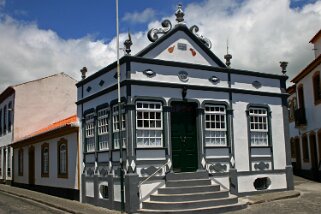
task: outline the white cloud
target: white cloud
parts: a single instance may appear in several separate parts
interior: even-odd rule
[[[5,5],[6,0],[0,0],[0,7]]]
[[[312,46],[308,42],[320,28],[321,18],[321,0],[300,9],[290,9],[288,0],[248,0],[241,2],[237,0],[216,1],[209,0],[201,3],[190,4],[185,9],[185,21],[188,26],[198,25],[202,34],[210,39],[213,44],[212,50],[222,61],[226,50],[226,40],[229,39],[230,52],[233,56],[232,67],[263,72],[280,74],[279,61],[284,60],[289,62],[288,74],[292,77],[309,63],[314,57]],[[67,73],[77,79],[81,78],[79,70],[84,66],[88,67],[89,75],[116,60],[116,38],[107,43],[88,37],[67,40],[60,38],[53,30],[42,30],[34,23],[22,23],[5,15],[0,21],[0,67],[0,92],[9,85],[23,82],[60,72]],[[150,43],[146,36],[146,32],[134,32],[132,36],[133,44],[133,55]],[[160,20],[149,23],[149,27],[160,27]],[[127,37],[127,33],[120,35],[121,43]],[[169,19],[174,20],[172,15]]]
[[[141,12],[126,13],[122,19],[124,21],[128,21],[132,23],[145,23],[152,20],[153,19],[155,15],[155,11],[154,10],[150,8],[147,8]]]

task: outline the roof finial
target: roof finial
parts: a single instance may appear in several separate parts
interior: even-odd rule
[[[85,67],[83,67],[80,71],[82,75],[81,74],[82,79],[85,79],[86,78],[87,68]]]
[[[287,71],[286,70],[288,63],[289,62],[284,61],[280,61],[280,66],[282,70],[280,71],[284,74],[284,76]]]
[[[230,60],[232,59],[232,55],[228,53],[230,52],[229,51],[228,38],[227,41],[227,54],[223,57],[226,59],[226,63],[224,64],[226,64],[229,69],[231,64]]]
[[[181,24],[184,20],[184,15],[185,15],[182,9],[182,4],[178,4],[178,8],[175,13],[176,17],[176,22],[177,20],[178,24]]]
[[[132,42],[130,33],[128,30],[128,37],[125,41],[124,43],[125,49],[124,47],[125,55],[130,55],[131,50],[130,46],[131,47],[133,43]]]

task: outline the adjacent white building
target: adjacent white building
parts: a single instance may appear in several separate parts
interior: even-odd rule
[[[11,183],[13,178],[12,167],[12,159],[13,155],[12,144],[16,141],[23,138],[32,133],[58,120],[60,120],[76,113],[76,107],[74,103],[76,99],[76,91],[74,85],[76,82],[74,79],[63,73],[59,73],[51,76],[28,82],[8,87],[7,89],[0,94],[0,181],[2,182]]]
[[[254,194],[269,191],[293,190],[292,170],[288,137],[288,118],[286,84],[287,76],[229,68],[210,50],[211,44],[208,39],[198,34],[198,26],[187,27],[183,20],[184,12],[179,8],[176,13],[178,23],[174,26],[166,19],[162,24],[163,28],[152,29],[148,34],[151,44],[134,56],[126,55],[120,59],[121,111],[117,102],[117,67],[115,62],[77,83],[78,90],[77,107],[77,114],[81,123],[82,163],[81,188],[81,201],[113,209],[120,209],[122,184],[121,186],[120,168],[122,160],[124,172],[124,194],[127,213],[133,213],[137,211],[162,213],[171,210],[185,211],[189,209],[210,209],[217,210],[219,205],[227,210],[239,204],[236,196]],[[212,190],[217,185],[228,194],[216,200]],[[191,186],[194,192],[189,192],[193,199],[175,195],[191,191]],[[129,55],[131,42],[130,38],[124,42]],[[201,204],[200,199],[210,201],[207,205]],[[225,55],[228,66],[231,55]],[[123,156],[120,161],[121,143],[123,148]],[[196,187],[195,180],[197,184],[206,186]]]
[[[38,191],[53,195],[75,200],[79,200],[79,161],[78,152],[79,148],[78,139],[78,123],[76,115],[72,116],[56,122],[45,127],[21,139],[16,141],[12,144],[14,157],[13,159],[14,165],[14,180],[13,185]]]
[[[292,161],[294,166],[295,172],[303,176],[320,179],[321,161],[321,123],[319,118],[321,117],[321,82],[320,78],[321,64],[321,29],[309,42],[314,45],[315,58],[301,71],[291,80],[295,84],[287,90],[291,94],[289,99],[290,115],[290,129]]]

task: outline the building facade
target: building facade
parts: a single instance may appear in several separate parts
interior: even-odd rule
[[[272,191],[293,189],[292,170],[288,140],[287,97],[285,82],[287,77],[283,75],[269,74],[230,68],[211,52],[211,44],[209,40],[197,34],[198,26],[188,28],[183,21],[183,13],[180,7],[176,13],[178,23],[174,26],[166,19],[162,24],[163,28],[151,30],[148,35],[151,44],[134,56],[126,55],[120,59],[120,84],[121,104],[117,100],[117,66],[116,62],[77,83],[78,91],[77,114],[81,124],[82,159],[83,163],[81,179],[81,201],[113,209],[120,209],[123,188],[126,211],[130,213],[149,211],[161,213],[161,210],[179,209],[187,211],[183,201],[160,203],[154,201],[160,192],[171,191],[172,179],[187,176],[193,177],[197,173],[204,173],[212,184],[218,184],[227,191],[238,196]],[[120,168],[122,164],[125,175],[122,189]],[[130,38],[125,42],[127,53],[130,53]],[[197,204],[188,200],[191,208],[197,208]],[[225,55],[228,66],[231,55]],[[199,206],[204,210],[210,204]]]
[[[12,143],[27,136],[36,131],[56,121],[67,117],[76,113],[76,107],[74,103],[76,99],[76,91],[74,85],[76,81],[64,73],[60,73],[55,75],[9,87],[0,94],[0,181],[6,183],[11,183],[13,178],[12,169],[12,162],[13,154]]]
[[[294,171],[298,174],[311,178],[320,179],[321,161],[321,124],[319,119],[321,115],[321,83],[320,79],[321,63],[321,30],[309,41],[314,45],[315,59],[293,78],[294,85],[287,89],[291,95],[289,100],[290,114],[290,137],[292,160],[294,167]]]
[[[14,167],[14,181],[13,185],[38,191],[57,196],[75,200],[79,200],[79,165],[78,152],[79,148],[78,143],[78,124],[76,115],[54,123],[25,137],[17,141],[12,144],[14,157],[13,159]]]

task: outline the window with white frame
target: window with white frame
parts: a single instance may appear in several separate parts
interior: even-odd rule
[[[137,147],[162,147],[163,144],[162,139],[163,126],[162,113],[162,102],[137,101],[136,104],[136,127]]]
[[[58,177],[61,178],[68,178],[68,144],[67,140],[62,138],[58,143],[57,145],[58,147],[58,154],[57,158],[58,162]]]
[[[122,143],[123,148],[125,147],[126,143],[126,126],[125,113],[124,104],[121,104],[121,129],[119,129],[119,113],[118,115],[119,109],[119,105],[114,105],[113,108],[113,139],[114,149],[119,149],[119,130],[120,132],[122,141],[123,145]]]
[[[109,112],[108,108],[106,108],[98,110],[97,115],[98,115],[97,119],[98,125],[98,134],[99,150],[109,149],[108,148],[108,127],[108,122]]]
[[[249,112],[250,138],[251,146],[268,146],[269,142],[268,137],[269,128],[268,130],[268,113],[266,108],[250,107]]]
[[[41,163],[41,173],[42,177],[49,177],[49,145],[48,143],[44,143],[43,145],[42,143],[41,149],[42,151],[41,156],[42,154],[41,158],[42,162]]]
[[[95,151],[95,128],[94,113],[90,113],[85,116],[85,132],[86,150],[87,152],[91,152]]]
[[[227,146],[227,133],[226,114],[226,107],[223,105],[205,105],[205,142],[206,146]]]

